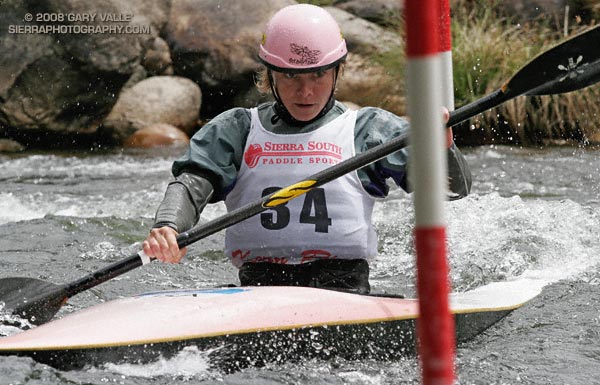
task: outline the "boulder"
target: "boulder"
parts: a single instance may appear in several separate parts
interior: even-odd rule
[[[94,135],[116,101],[120,90],[132,75],[141,68],[140,62],[144,52],[145,41],[156,37],[167,17],[170,0],[158,0],[151,3],[141,0],[122,2],[118,0],[102,0],[91,2],[80,0],[43,0],[35,1],[7,0],[2,2],[0,25],[13,25],[24,29],[19,34],[6,28],[0,28],[0,125],[19,131],[19,136],[28,141],[44,141],[46,137],[52,142],[53,137],[73,135]],[[110,27],[114,29],[101,33],[34,33],[23,28],[52,27],[52,22],[24,21],[24,15],[29,13],[35,16],[44,14],[63,15],[97,15],[94,21],[72,21],[65,19],[54,24],[75,28],[87,27],[100,28]],[[130,15],[131,20],[127,22],[102,21],[99,15]],[[115,27],[129,27],[142,26],[148,30],[143,33],[120,33]]]
[[[352,102],[346,101],[340,101],[347,107],[352,110],[358,110],[362,107]]]
[[[191,135],[195,129],[198,120],[201,103],[201,92],[199,87],[192,81],[186,78],[174,76],[156,76],[145,79],[129,88],[125,89],[119,96],[118,100],[103,124],[103,131],[115,141],[120,142],[129,137],[138,130],[157,123],[164,123],[174,126]]]
[[[362,106],[380,106],[400,115],[406,114],[402,93],[402,84],[391,80],[390,70],[402,70],[404,63],[403,55],[404,45],[397,33],[386,29],[374,23],[363,19],[343,10],[333,7],[326,7],[338,23],[346,40],[349,52],[344,70],[339,80],[336,95],[339,100],[346,100]],[[380,58],[380,60],[373,60],[373,58]]]
[[[147,48],[142,60],[142,64],[145,70],[151,75],[173,75],[174,72],[169,48],[166,42],[159,36],[148,42]]]
[[[8,139],[0,139],[0,153],[4,153],[17,152],[23,151],[25,148],[23,145],[16,141]]]
[[[381,54],[394,50],[403,49],[403,43],[397,33],[386,29],[372,22],[363,19],[336,7],[323,7],[330,12],[339,25],[348,47],[349,53],[354,54],[359,54],[364,56],[374,54]]]
[[[124,147],[133,148],[148,148],[174,146],[186,146],[189,142],[189,137],[181,130],[169,124],[163,123],[157,123],[142,128],[138,130],[123,142]]]
[[[400,19],[404,3],[396,0],[372,0],[368,1],[360,0],[337,0],[332,4],[337,8],[341,9],[358,17],[382,26],[395,26]]]

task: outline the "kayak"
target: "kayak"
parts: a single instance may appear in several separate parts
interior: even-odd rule
[[[341,357],[348,359],[372,358],[384,361],[415,354],[415,323],[418,317],[418,301],[391,295],[365,295],[315,288],[266,286],[262,287],[237,287],[160,291],[109,301],[68,315],[40,326],[0,339],[0,355],[28,356],[39,362],[64,370],[76,369],[108,363],[146,363],[160,358],[169,358],[187,347],[196,347],[209,355],[211,365],[227,372],[250,366],[261,366],[267,363],[297,359]],[[450,294],[450,307],[455,319],[456,339],[458,343],[469,340],[533,298],[541,291],[541,285],[515,281],[493,283],[468,292]]]

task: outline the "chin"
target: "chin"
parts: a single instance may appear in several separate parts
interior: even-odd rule
[[[292,116],[296,119],[303,122],[307,122],[313,119],[317,116],[318,113],[293,113]]]

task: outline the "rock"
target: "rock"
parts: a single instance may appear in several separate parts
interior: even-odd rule
[[[143,67],[147,70],[150,75],[172,75],[174,71],[173,68],[169,48],[166,42],[161,37],[157,37],[150,41],[147,49],[143,57],[142,63]]]
[[[79,28],[83,25],[115,29],[102,33],[36,33],[30,32],[12,33],[6,28],[0,28],[0,124],[18,130],[21,138],[46,133],[49,138],[72,135],[94,135],[116,101],[121,88],[139,68],[144,49],[144,42],[156,36],[167,19],[170,0],[159,0],[149,3],[144,0],[134,0],[123,2],[116,0],[100,0],[91,3],[83,0],[42,0],[38,1],[4,0],[0,14],[0,25],[8,25],[28,27],[52,26],[50,22],[27,22],[23,19],[26,14],[80,15],[97,14],[94,22],[64,20],[53,24]],[[131,15],[131,20],[125,23],[101,21],[99,15]],[[147,33],[120,33],[115,27],[147,27]]]
[[[23,25],[23,14],[54,13],[80,15],[97,14],[133,15],[128,23],[101,22],[98,16],[91,26],[135,25],[152,27],[147,34],[100,33],[96,34],[9,34],[5,28],[0,31],[0,124],[18,130],[22,137],[41,135],[52,140],[53,136],[93,137],[108,132],[110,138],[121,141],[140,128],[131,121],[124,125],[122,117],[108,116],[111,111],[122,112],[115,106],[119,96],[150,75],[175,73],[187,77],[202,87],[206,102],[201,104],[204,119],[235,106],[250,107],[267,99],[255,91],[253,75],[260,66],[257,59],[259,41],[265,24],[276,11],[287,5],[296,4],[293,0],[247,1],[223,4],[209,0],[158,0],[150,3],[143,0],[133,0],[123,3],[117,0],[100,0],[91,4],[81,0],[42,0],[35,2],[16,0],[5,0],[0,17],[1,25]],[[387,33],[374,25],[335,8],[329,8],[342,26],[353,55],[389,49],[393,44]],[[158,121],[172,124],[188,132],[197,116],[189,117],[178,104],[175,109],[186,121]],[[160,106],[142,110],[154,113]]]
[[[189,139],[187,135],[177,128],[169,124],[163,123],[152,124],[138,130],[124,141],[124,147],[133,148],[147,148],[171,146],[184,146],[189,143]]]
[[[589,135],[586,136],[585,141],[587,143],[594,146],[599,146],[600,144],[600,132],[596,131],[592,131]]]
[[[324,7],[335,18],[339,25],[347,44],[348,48],[350,54],[355,54],[368,55],[378,53],[380,54],[394,50],[403,49],[403,43],[397,33],[387,30],[376,24],[360,18],[350,13],[335,7]]]
[[[337,99],[351,102],[360,106],[377,106],[388,110],[400,116],[406,115],[406,109],[405,96],[402,90],[402,84],[392,81],[390,77],[382,66],[372,63],[369,58],[358,55],[353,55],[346,65],[343,73],[338,82],[338,90],[335,95]]]
[[[338,22],[346,40],[349,52],[344,70],[339,80],[336,95],[339,100],[346,100],[362,106],[380,106],[400,115],[404,115],[406,113],[403,101],[402,90],[402,84],[391,80],[392,78],[388,73],[389,69],[384,67],[380,62],[375,61],[372,57],[388,57],[395,69],[403,67],[402,56],[403,44],[398,35],[376,24],[357,17],[345,11],[332,7],[325,7]]]
[[[201,103],[201,92],[199,87],[192,81],[186,78],[173,76],[154,76],[146,79],[123,91],[114,107],[103,123],[103,130],[116,141],[121,142],[138,130],[150,125],[158,123],[165,123],[176,127],[191,135],[195,129],[198,120]]]
[[[337,0],[332,4],[337,8],[341,9],[358,17],[383,26],[396,25],[398,20],[400,20],[403,9],[403,2],[395,0],[372,0],[368,1],[360,0]]]
[[[25,147],[19,143],[13,140],[7,139],[0,139],[0,153],[17,152],[24,151]]]
[[[201,87],[204,97],[202,112],[203,117],[212,117],[221,112],[235,106],[232,102],[236,94],[245,93],[254,86],[253,75],[260,66],[258,59],[258,49],[264,26],[274,13],[285,6],[297,3],[293,0],[241,1],[220,2],[212,0],[179,0],[173,2],[168,22],[162,35],[170,47],[175,73],[193,80]],[[252,105],[242,105],[249,108]]]

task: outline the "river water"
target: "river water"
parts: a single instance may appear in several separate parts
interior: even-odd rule
[[[457,347],[456,371],[459,384],[600,384],[600,150],[569,148],[528,149],[490,146],[464,149],[474,175],[473,194],[463,200],[447,203],[447,214],[451,277],[454,290],[463,291],[495,281],[535,279],[546,282],[543,293],[476,338]],[[171,163],[184,149],[164,149],[145,151],[100,151],[76,153],[30,153],[0,156],[0,277],[29,276],[59,283],[71,281],[129,255],[148,230],[167,183]],[[347,361],[340,359],[279,363],[226,375],[210,368],[204,352],[188,350],[171,359],[140,365],[110,365],[75,371],[59,371],[26,358],[0,357],[0,385],[11,384],[261,384],[419,384],[418,359],[410,357],[396,361]],[[56,317],[108,300],[149,291],[177,288],[206,287],[237,282],[236,273],[222,255],[222,232],[192,245],[185,261],[177,266],[155,263],[135,270],[74,297]],[[372,286],[413,294],[414,266],[410,236],[414,220],[410,196],[394,189],[387,200],[377,203],[374,216],[379,236],[380,254],[372,268]],[[226,212],[219,203],[205,209],[204,220],[212,219]],[[6,327],[0,333],[14,333]]]

